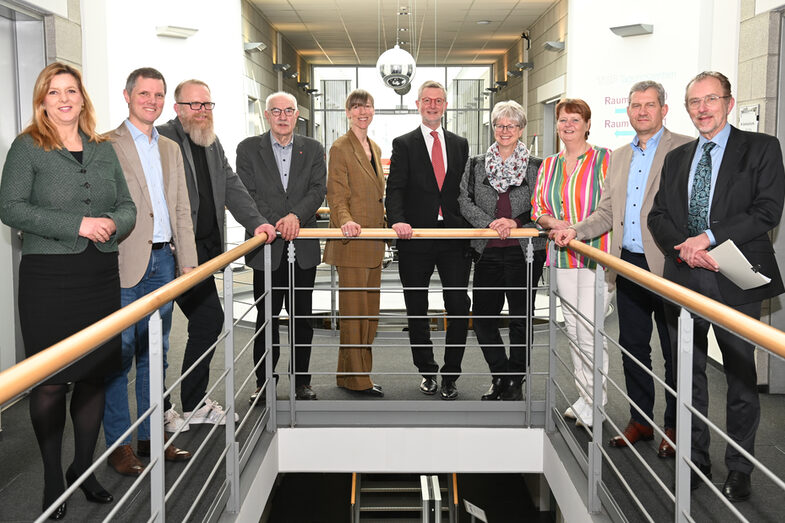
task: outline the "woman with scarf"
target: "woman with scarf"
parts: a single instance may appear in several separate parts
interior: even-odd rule
[[[514,101],[504,101],[495,105],[491,115],[495,140],[486,153],[472,157],[468,161],[462,180],[459,202],[462,215],[476,228],[491,228],[498,232],[499,239],[478,239],[471,242],[476,258],[473,283],[473,323],[476,336],[492,374],[492,384],[482,400],[522,400],[522,386],[528,366],[529,352],[527,333],[531,334],[529,316],[533,312],[535,291],[527,292],[528,272],[526,258],[529,238],[509,239],[511,229],[523,227],[535,228],[530,218],[532,192],[542,159],[531,156],[524,143],[520,141],[527,122],[523,107]],[[531,239],[534,252],[531,277],[532,286],[536,286],[541,276],[546,255],[544,238]],[[510,348],[508,357],[499,329],[499,316],[503,308],[505,295],[508,303]]]

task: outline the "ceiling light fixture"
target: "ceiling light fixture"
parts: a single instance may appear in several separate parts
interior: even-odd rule
[[[548,51],[556,52],[563,51],[565,47],[565,43],[560,40],[556,41],[546,41],[543,45],[544,49]]]
[[[523,72],[516,70],[508,70],[507,73],[508,77],[518,78],[522,77]]]
[[[397,40],[394,47],[382,53],[377,60],[376,67],[385,85],[396,90],[401,90],[410,84],[416,70],[416,62],[412,55],[408,52],[400,48],[400,45],[406,45],[407,41]],[[378,3],[379,33],[378,38],[381,39],[381,2]],[[409,15],[407,8],[399,6],[399,15]],[[399,19],[396,19],[396,39],[401,30]]]
[[[282,72],[286,71],[291,68],[290,64],[286,63],[276,63],[272,65],[275,72]]]
[[[482,19],[484,20],[480,20],[476,21],[476,24],[481,25],[486,25],[491,23],[491,21],[490,20]]]
[[[626,37],[647,35],[653,33],[653,24],[640,24],[634,24],[622,26],[611,27],[610,30],[615,34],[621,37]]]
[[[166,25],[168,26],[156,26],[156,32],[157,36],[186,39],[198,32],[198,29],[178,26]]]
[[[524,71],[531,70],[535,67],[533,62],[519,62],[515,64],[517,68]]]

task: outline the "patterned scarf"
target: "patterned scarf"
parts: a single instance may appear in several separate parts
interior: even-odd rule
[[[485,156],[485,167],[490,185],[500,193],[506,192],[510,186],[520,186],[526,176],[529,153],[524,143],[519,141],[512,155],[503,162],[499,149],[498,143],[494,142],[489,148]]]

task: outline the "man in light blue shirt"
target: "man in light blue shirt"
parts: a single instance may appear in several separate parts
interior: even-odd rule
[[[177,143],[158,134],[153,122],[161,115],[166,91],[165,81],[160,72],[151,68],[143,68],[132,72],[127,81],[124,95],[129,108],[129,117],[110,135],[138,212],[134,230],[119,243],[121,305],[125,306],[173,280],[177,273],[186,273],[198,264],[182,157]],[[125,434],[131,424],[128,400],[128,373],[132,364],[136,362],[136,396],[138,414],[147,411],[150,403],[149,390],[148,317],[122,332],[122,370],[108,379],[104,412],[104,429],[107,447],[121,439],[121,445],[109,455],[108,464],[122,475],[138,476],[144,468],[131,447],[132,434]],[[160,307],[165,370],[168,338],[172,320],[172,302]],[[150,456],[150,430],[149,419],[139,424],[137,455]],[[189,452],[170,445],[164,453],[167,461],[183,461],[192,457]],[[173,410],[173,406],[165,401],[165,410]]]
[[[601,200],[597,210],[585,220],[568,229],[556,233],[556,242],[563,246],[576,237],[580,240],[591,238],[612,230],[611,253],[634,265],[662,276],[664,260],[662,253],[655,243],[646,225],[648,214],[659,186],[660,172],[666,155],[670,150],[691,140],[689,137],[672,133],[664,127],[664,119],[668,112],[663,85],[653,81],[642,81],[633,85],[629,94],[627,111],[630,122],[636,134],[631,143],[613,152]],[[669,337],[662,302],[655,294],[620,276],[616,280],[619,323],[619,343],[628,353],[622,354],[627,393],[636,406],[630,405],[630,420],[622,435],[612,437],[608,444],[613,447],[625,447],[639,440],[650,440],[654,438],[653,413],[655,392],[653,378],[634,361],[633,357],[651,371],[651,353],[652,315],[656,324],[665,365],[665,383],[675,388]],[[658,456],[665,458],[673,457],[676,453],[670,443],[674,441],[676,420],[675,397],[666,392],[666,406],[664,418],[664,433],[670,440],[663,438],[658,449]]]

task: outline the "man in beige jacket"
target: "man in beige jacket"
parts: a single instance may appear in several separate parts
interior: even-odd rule
[[[659,186],[660,174],[665,156],[671,150],[691,140],[688,136],[672,133],[662,125],[668,112],[663,85],[653,81],[642,81],[633,85],[629,94],[627,112],[631,125],[636,132],[632,142],[614,151],[599,206],[589,217],[569,228],[554,233],[555,242],[562,247],[576,237],[580,240],[595,237],[612,229],[611,254],[660,276],[663,274],[664,256],[656,244],[647,226],[647,218]],[[665,383],[675,390],[674,376],[668,331],[665,323],[663,304],[659,297],[629,280],[618,278],[616,285],[619,322],[619,344],[651,371],[651,354],[652,314],[656,324],[665,365]],[[650,440],[654,438],[652,424],[655,392],[653,378],[626,354],[622,354],[627,392],[634,403],[630,405],[631,418],[623,433],[625,437],[615,436],[608,442],[611,447],[625,447],[639,440]],[[671,441],[675,440],[676,409],[674,396],[666,392],[666,406],[664,419],[665,433]],[[664,437],[658,449],[658,457],[667,458],[676,455],[673,448]]]
[[[141,68],[130,73],[123,93],[129,108],[129,117],[110,135],[138,212],[134,229],[119,245],[119,264],[122,307],[127,305],[173,280],[177,273],[186,273],[198,264],[182,157],[177,143],[158,134],[153,124],[162,112],[166,90],[165,80],[159,71],[151,68]],[[122,332],[122,371],[108,379],[104,417],[104,428],[107,446],[114,444],[131,425],[127,387],[127,375],[132,363],[136,361],[136,393],[138,414],[149,409],[149,388],[148,317]],[[131,448],[131,436],[127,435],[108,458],[108,464],[120,474],[134,476],[141,474],[143,466]],[[172,319],[172,302],[160,308],[163,338],[164,368]],[[150,420],[145,420],[138,428],[138,456],[150,456]],[[169,461],[182,461],[191,458],[190,452],[169,445],[164,456]],[[167,401],[165,410],[173,408]]]

